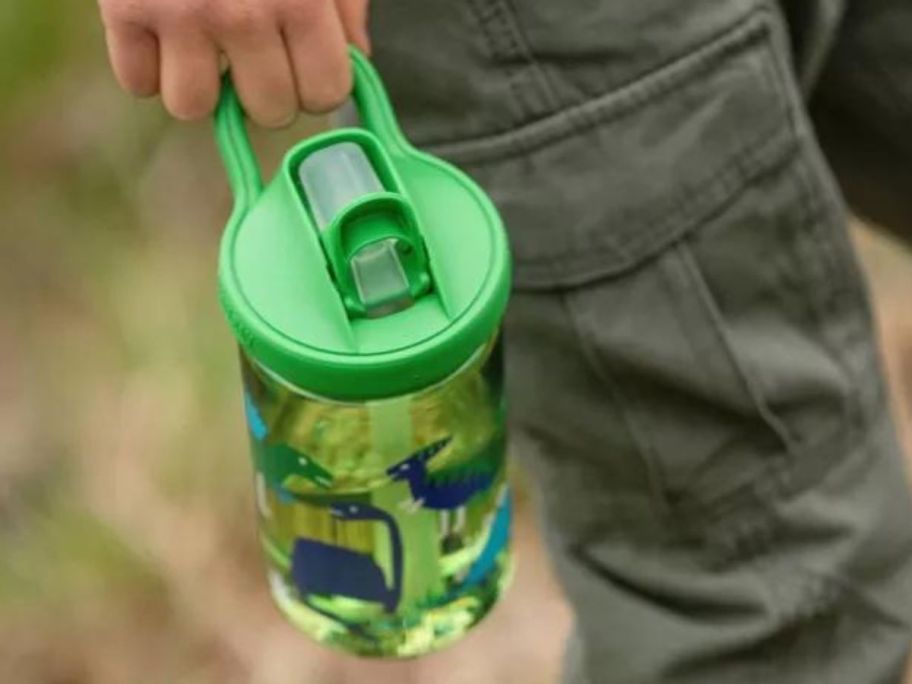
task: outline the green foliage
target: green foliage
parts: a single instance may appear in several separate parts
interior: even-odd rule
[[[8,0],[0,5],[0,95],[10,99],[0,100],[0,122],[12,100],[11,92],[19,97],[39,94],[44,80],[60,74],[60,64],[85,63],[86,57],[103,49],[100,39],[100,28],[94,13],[94,3],[78,2],[61,2],[57,0]]]

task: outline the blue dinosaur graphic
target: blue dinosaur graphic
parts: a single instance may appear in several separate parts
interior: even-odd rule
[[[387,474],[395,481],[408,481],[414,505],[429,509],[447,511],[463,507],[477,494],[487,489],[493,481],[496,474],[493,470],[478,472],[460,478],[435,480],[427,470],[427,463],[451,443],[451,437],[436,442],[416,452],[387,470]]]
[[[337,623],[344,625],[348,631],[368,640],[376,640],[376,636],[368,632],[364,624],[353,622],[333,613],[317,604],[309,598],[302,598],[299,602],[312,611],[321,615]],[[268,580],[273,594],[281,607],[298,601],[286,587],[285,582],[281,575],[276,570],[270,570],[268,574]]]
[[[314,539],[297,538],[293,546],[291,576],[304,601],[309,594],[338,595],[382,604],[386,612],[391,613],[395,611],[401,599],[403,576],[403,550],[400,532],[392,516],[376,507],[358,503],[337,503],[330,506],[330,512],[343,521],[356,520],[374,520],[384,523],[389,530],[393,572],[392,585],[387,586],[383,571],[370,554],[360,552]]]
[[[462,545],[459,533],[466,523],[466,505],[478,494],[487,490],[492,484],[497,474],[497,459],[493,458],[498,452],[502,453],[503,441],[502,437],[495,437],[473,461],[433,473],[428,472],[428,462],[450,444],[451,438],[440,440],[420,450],[388,469],[387,474],[394,480],[408,482],[412,499],[401,502],[402,507],[413,513],[421,508],[439,511],[440,516],[440,535],[444,540],[444,550],[449,553]]]

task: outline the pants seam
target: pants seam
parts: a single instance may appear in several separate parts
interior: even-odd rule
[[[519,115],[516,124],[520,125],[553,109],[556,103],[554,95],[537,62],[532,56],[506,0],[470,0],[469,5],[481,27],[492,62],[500,66],[506,77],[507,84]],[[524,77],[533,82],[534,88],[522,88]]]
[[[601,361],[595,348],[589,343],[587,334],[581,329],[578,312],[570,300],[570,294],[559,292],[560,301],[573,328],[573,334],[585,360],[605,389],[617,398],[628,400],[637,403],[637,399],[621,394],[611,373]],[[643,461],[647,473],[650,492],[650,502],[662,509],[666,508],[661,475],[657,470],[657,462],[649,441],[645,440],[631,420],[628,411],[619,411],[632,445],[636,451],[637,457]]]

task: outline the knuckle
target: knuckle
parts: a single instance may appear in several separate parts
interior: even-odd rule
[[[285,19],[300,25],[306,25],[313,22],[318,15],[327,9],[327,4],[326,0],[282,0],[280,3],[280,10]]]
[[[203,4],[210,6],[205,12],[205,17],[218,31],[232,35],[239,34],[245,34],[263,27],[267,19],[266,10],[262,8],[262,3],[236,0],[232,2],[208,2]]]
[[[204,11],[202,0],[170,0],[158,4],[157,9],[158,18],[159,22],[165,25],[169,25],[186,24],[186,22],[198,22]]]

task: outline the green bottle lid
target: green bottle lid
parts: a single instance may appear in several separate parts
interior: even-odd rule
[[[261,365],[300,389],[338,400],[368,400],[415,392],[439,382],[463,365],[497,330],[504,313],[510,290],[510,260],[507,240],[500,218],[488,197],[472,180],[449,164],[413,148],[400,131],[379,76],[364,56],[352,49],[355,100],[362,127],[336,129],[300,142],[288,152],[275,176],[265,187],[246,133],[244,116],[235,92],[226,78],[216,118],[216,135],[235,197],[235,206],[220,247],[219,292],[222,307],[241,346]]]

